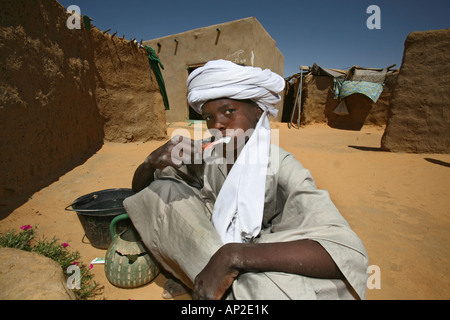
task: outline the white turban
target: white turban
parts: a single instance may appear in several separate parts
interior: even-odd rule
[[[251,99],[264,111],[257,124],[253,133],[241,152],[228,175],[217,197],[212,214],[212,222],[223,242],[249,242],[260,233],[264,207],[266,177],[269,157],[270,139],[270,124],[268,118],[268,113],[276,117],[277,111],[274,106],[282,99],[277,93],[284,89],[285,82],[283,78],[270,70],[236,65],[230,61],[216,60],[208,63],[192,72],[187,80],[188,94],[188,101],[192,108],[200,114],[204,103],[210,100],[224,98],[239,100]],[[248,159],[255,159],[258,161],[252,161]]]
[[[268,69],[264,70],[253,67],[237,65],[229,61],[223,60],[215,60],[207,63],[202,67],[198,68],[191,73],[187,80],[188,96],[188,101],[191,107],[200,114],[204,103],[210,100],[221,98],[226,98],[240,100],[250,99],[257,103],[259,107],[266,111],[275,117],[278,111],[275,106],[281,99],[278,93],[284,89],[285,82],[282,77]]]

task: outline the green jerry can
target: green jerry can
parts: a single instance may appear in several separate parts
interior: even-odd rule
[[[115,231],[115,224],[119,221],[130,218],[126,213],[118,216],[113,219],[110,226],[110,230],[112,241],[106,253],[105,260],[105,274],[110,283],[118,287],[125,288],[136,288],[144,285],[152,281],[160,273],[160,267],[147,250],[137,232],[132,225],[117,235]]]

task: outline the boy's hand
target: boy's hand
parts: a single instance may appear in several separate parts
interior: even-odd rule
[[[213,255],[208,263],[203,270],[199,273],[195,279],[192,297],[195,300],[218,300],[222,298],[225,293],[233,283],[234,279],[238,276],[239,272],[234,266],[235,264],[235,255],[231,253],[228,246],[224,245]]]
[[[148,186],[154,179],[154,173],[156,169],[163,169],[168,166],[178,168],[183,164],[195,163],[196,157],[202,157],[202,150],[201,143],[179,135],[174,137],[169,141],[151,153],[145,160],[136,170],[133,177],[132,188],[135,192],[139,192]]]
[[[190,164],[194,163],[195,156],[201,156],[202,152],[201,144],[197,143],[189,138],[183,136],[177,135],[149,155],[144,162],[145,165],[155,169],[162,169],[168,166],[179,168],[183,164]]]

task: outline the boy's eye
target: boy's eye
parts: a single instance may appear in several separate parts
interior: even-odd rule
[[[207,116],[203,116],[203,119],[207,121],[210,121],[212,118],[212,116],[208,115]]]
[[[226,115],[229,115],[233,113],[235,110],[236,109],[228,109],[224,111],[225,116]]]

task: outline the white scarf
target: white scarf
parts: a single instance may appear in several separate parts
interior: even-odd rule
[[[212,222],[223,242],[249,242],[260,233],[263,215],[265,194],[265,185],[269,155],[270,139],[270,126],[268,115],[276,116],[277,112],[275,106],[282,98],[277,94],[284,89],[285,82],[281,76],[267,69],[263,70],[259,68],[239,66],[229,61],[221,60],[209,62],[204,66],[193,71],[187,80],[188,92],[188,101],[192,108],[200,113],[204,103],[210,100],[221,98],[226,98],[240,100],[251,99],[264,111],[257,124],[253,133],[241,152],[236,162],[229,173],[219,193],[214,206],[212,217]]]

